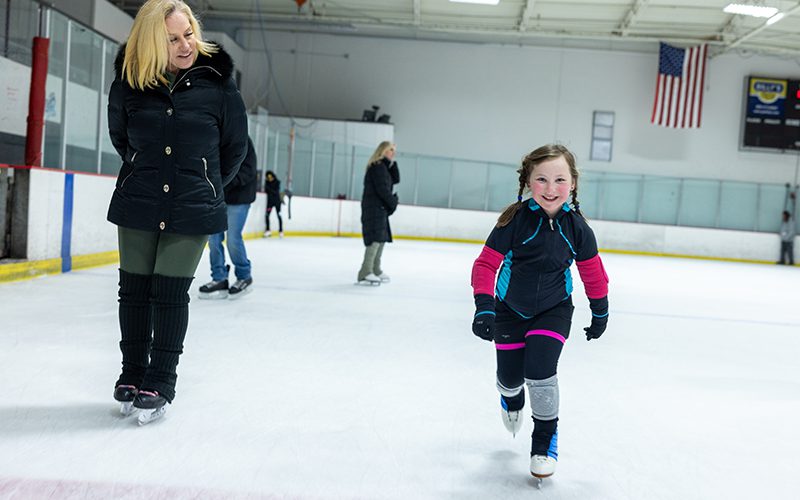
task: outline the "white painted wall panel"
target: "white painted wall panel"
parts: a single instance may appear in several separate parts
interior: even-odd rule
[[[71,255],[84,255],[117,249],[117,235],[116,226],[106,220],[107,213],[114,186],[114,179],[104,176],[75,174],[74,181],[73,214],[72,226]]]
[[[40,169],[32,169],[30,173],[30,181],[27,254],[29,260],[44,260],[60,257],[63,216],[64,188],[64,174],[60,172]]]
[[[734,52],[709,60],[701,130],[672,130],[649,124],[657,69],[657,43],[650,53],[547,47],[526,47],[287,33],[267,33],[277,83],[286,108],[279,102],[274,87],[269,94],[268,107],[272,114],[291,114],[329,119],[360,119],[362,110],[374,104],[393,117],[396,141],[403,151],[516,164],[524,154],[545,142],[559,141],[572,147],[584,169],[643,174],[779,183],[794,182],[798,171],[796,154],[738,151],[745,75],[799,77],[794,60],[760,56],[741,57]],[[266,60],[260,38],[242,30],[240,43],[248,48],[242,94],[249,106],[265,95]],[[589,162],[592,111],[613,111],[616,116],[612,162]]]

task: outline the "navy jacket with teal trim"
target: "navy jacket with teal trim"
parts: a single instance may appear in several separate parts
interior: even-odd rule
[[[524,207],[517,211],[512,221],[504,227],[495,227],[486,241],[486,247],[503,256],[495,288],[496,297],[523,317],[532,317],[555,306],[569,297],[573,289],[570,268],[573,261],[586,261],[597,256],[598,252],[595,236],[583,217],[574,212],[566,203],[563,208],[552,220],[532,198]]]

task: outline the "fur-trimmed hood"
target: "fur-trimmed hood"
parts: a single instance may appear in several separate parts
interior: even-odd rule
[[[199,53],[198,57],[193,66],[209,66],[215,69],[221,75],[221,79],[226,80],[233,75],[234,63],[230,55],[226,52],[221,44],[213,41],[208,41],[217,47],[218,51],[208,56]],[[115,74],[118,80],[123,80],[122,69],[125,54],[126,42],[120,46],[114,64]]]

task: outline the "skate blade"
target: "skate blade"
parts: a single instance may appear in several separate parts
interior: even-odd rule
[[[252,290],[252,284],[251,286],[242,291],[235,294],[229,294],[228,297],[231,300],[236,300],[240,298],[245,295],[249,294]]]
[[[227,299],[229,295],[227,291],[214,291],[216,292],[204,293],[199,293],[199,299],[206,300],[218,300]]]
[[[377,286],[381,285],[381,281],[374,281],[362,280],[356,282],[355,285],[360,286]]]
[[[148,410],[142,409],[138,417],[138,421],[139,427],[150,423],[162,417],[166,412],[166,405],[156,409]]]
[[[120,405],[120,412],[122,416],[128,416],[137,411],[137,408],[133,407],[133,403],[132,401],[130,402],[121,402]]]

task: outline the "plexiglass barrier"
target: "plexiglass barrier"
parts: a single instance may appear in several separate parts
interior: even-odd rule
[[[778,232],[781,221],[781,214],[785,207],[787,190],[784,185],[733,181],[626,174],[582,170],[579,182],[578,198],[582,212],[588,219],[765,232]],[[517,165],[413,154],[400,151],[396,157],[402,180],[395,189],[401,204],[498,212],[517,198]],[[293,146],[288,134],[269,130],[267,143],[267,168],[276,171],[284,186],[288,187],[291,156],[291,188],[294,195],[360,200],[363,192],[363,178],[367,161],[375,148],[295,137]]]

